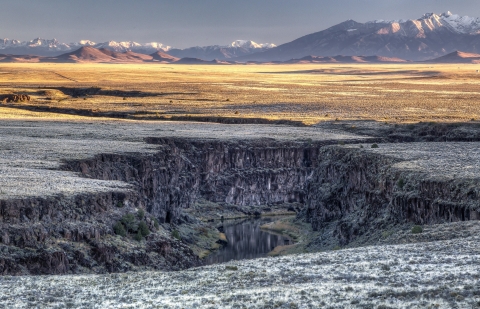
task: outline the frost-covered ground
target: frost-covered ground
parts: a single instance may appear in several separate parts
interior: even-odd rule
[[[81,276],[19,277],[0,277],[0,308],[476,308],[480,307],[480,235],[469,238],[407,245],[368,247],[319,253],[233,262],[177,272],[152,272]]]
[[[60,194],[71,195],[78,193],[90,193],[110,191],[123,191],[128,186],[125,182],[105,181],[82,178],[73,172],[57,171],[65,161],[88,159],[100,154],[123,154],[127,153],[150,154],[158,152],[158,145],[147,144],[144,139],[148,137],[179,137],[183,138],[232,140],[239,139],[244,140],[264,138],[276,139],[280,141],[288,140],[333,142],[338,141],[361,141],[369,138],[337,130],[269,125],[230,125],[206,123],[182,122],[115,121],[78,121],[74,122],[10,121],[3,120],[0,124],[0,199],[15,198],[55,196]]]

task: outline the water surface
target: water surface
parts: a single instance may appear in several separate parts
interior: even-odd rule
[[[225,221],[221,229],[225,234],[228,241],[227,245],[209,255],[203,260],[205,265],[228,262],[232,260],[251,259],[264,257],[278,245],[290,244],[290,239],[286,237],[264,231],[260,228],[263,224],[279,220],[280,218],[268,218],[247,219],[240,221]]]

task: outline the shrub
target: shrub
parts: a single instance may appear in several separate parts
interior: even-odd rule
[[[143,237],[140,231],[139,231],[134,235],[133,239],[134,237],[134,240],[139,241],[140,241],[144,238]]]
[[[383,264],[379,267],[384,271],[390,271],[390,266],[388,265]]]
[[[172,231],[172,235],[171,233],[172,237],[173,237],[179,240],[181,239],[181,236],[178,230],[176,230]]]
[[[137,227],[135,223],[135,216],[132,214],[127,214],[123,216],[121,220],[121,223],[126,227],[127,231],[131,232],[131,231],[135,232],[137,231]]]
[[[411,232],[414,234],[419,234],[423,232],[423,228],[421,226],[417,225],[416,225],[412,227]]]
[[[379,148],[378,144],[375,143],[371,145],[371,148]]]
[[[125,229],[125,228],[121,222],[117,222],[114,226],[113,228],[116,235],[119,235],[125,237],[127,233]]]
[[[139,223],[138,227],[138,231],[142,236],[143,237],[148,236],[150,232],[150,231],[147,226],[147,224],[143,221]]]
[[[124,205],[124,203],[120,201],[117,203],[117,206],[118,208],[122,208]]]
[[[236,266],[227,266],[226,265],[225,270],[236,271],[238,270],[238,267]]]
[[[137,213],[138,218],[141,220],[143,219],[145,215],[145,211],[143,209],[139,209]]]
[[[157,218],[152,219],[154,220],[154,226],[157,230],[159,227],[159,223],[157,219]]]
[[[386,230],[381,233],[382,237],[382,238],[386,238],[394,234],[395,232],[392,230]]]
[[[397,182],[397,186],[401,189],[403,189],[404,185],[405,187],[405,182],[403,178],[400,178]]]

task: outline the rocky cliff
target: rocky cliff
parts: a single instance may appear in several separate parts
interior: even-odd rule
[[[262,206],[274,204],[304,203],[304,187],[308,178],[312,175],[313,169],[317,164],[319,149],[327,143],[293,142],[280,142],[272,140],[242,141],[229,142],[218,140],[199,140],[174,138],[149,138],[147,142],[159,145],[158,153],[140,156],[134,155],[100,155],[88,160],[70,162],[65,165],[66,169],[81,172],[84,176],[105,180],[119,180],[133,184],[148,212],[164,223],[182,223],[182,209],[188,208],[201,198],[213,202],[241,206]]]
[[[382,145],[379,150],[363,149],[356,147],[343,147],[339,146],[325,147],[319,153],[323,159],[317,167],[307,186],[305,218],[311,223],[314,229],[327,231],[342,245],[346,245],[357,237],[387,230],[398,224],[416,224],[421,225],[454,222],[480,219],[480,203],[478,199],[480,180],[476,177],[470,177],[455,173],[455,166],[447,166],[453,162],[447,162],[436,153],[447,143],[420,144],[407,144],[401,148],[393,149],[387,145]],[[459,156],[455,163],[458,173],[462,170],[461,159]],[[464,149],[465,143],[452,144],[451,148]],[[425,158],[425,152],[421,152],[422,159],[418,158],[420,151],[431,151]],[[412,168],[409,164],[417,161],[419,165]],[[451,150],[442,149],[452,156]],[[428,166],[422,166],[421,162],[428,162]]]
[[[87,159],[66,161],[61,169],[80,173],[83,177],[128,183],[130,188],[115,192],[9,200],[0,201],[0,221],[2,246],[0,258],[0,274],[50,274],[123,271],[139,269],[179,269],[196,265],[200,261],[185,244],[171,237],[170,233],[174,227],[183,224],[198,225],[198,220],[184,212],[200,199],[223,205],[234,205],[240,208],[248,206],[287,205],[304,202],[305,183],[312,174],[320,148],[327,142],[280,142],[272,140],[239,141],[199,140],[176,138],[149,138],[148,142],[159,146],[157,151],[148,153],[102,154]],[[114,226],[129,214],[136,216],[139,209],[147,211],[136,221],[145,221],[150,234],[139,242],[115,234]],[[166,228],[157,230],[154,222],[164,223]]]

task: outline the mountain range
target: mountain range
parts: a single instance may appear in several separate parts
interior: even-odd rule
[[[460,16],[449,12],[438,15],[433,13],[425,14],[420,19],[408,20],[396,20],[392,21],[378,20],[364,23],[360,23],[353,20],[348,20],[325,30],[304,36],[293,41],[265,51],[237,58],[240,61],[284,61],[294,58],[301,58],[308,55],[323,56],[344,55],[348,56],[365,55],[371,55],[400,58],[409,60],[420,61],[436,58],[458,50],[470,53],[480,53],[480,18],[473,18],[466,16]]]
[[[168,53],[174,56],[181,58],[187,57],[190,58],[198,58],[206,60],[224,60],[249,55],[253,53],[266,51],[277,46],[271,43],[259,44],[252,41],[238,40],[226,46],[222,46],[218,45],[202,47],[193,47],[185,49],[172,49],[168,50]]]
[[[131,41],[127,42],[122,42],[110,41],[101,43],[97,43],[88,40],[84,40],[74,43],[62,43],[55,39],[50,40],[37,38],[30,41],[24,41],[5,39],[0,39],[0,53],[5,54],[24,55],[47,56],[57,56],[63,53],[75,51],[82,47],[93,47],[97,49],[105,49],[117,52],[133,52],[147,54],[151,54],[158,51],[164,52],[168,52],[173,56],[181,58],[185,57],[200,58],[207,60],[220,59],[227,59],[250,54],[255,52],[264,51],[270,48],[276,47],[276,45],[269,43],[259,44],[252,41],[242,40],[237,40],[226,46],[219,45],[200,47],[194,47],[183,49],[173,48],[158,42],[152,42],[143,44]]]
[[[90,46],[83,46],[77,50],[57,56],[8,55],[0,54],[0,62],[13,62],[32,63],[36,62],[55,63],[161,63],[184,64],[239,64],[240,62],[229,60],[207,60],[190,57],[178,58],[164,52],[160,51],[150,54],[136,53],[131,51],[123,52],[116,52],[109,49],[103,48],[98,49]],[[292,59],[284,62],[278,61],[272,61],[267,63],[303,64],[312,63],[402,63],[408,61],[398,58],[375,56],[335,56],[331,57],[315,56],[307,56],[299,59]],[[429,61],[440,63],[480,63],[480,55],[476,54],[459,52],[454,52],[448,55]],[[247,64],[264,63],[266,62],[246,62]]]
[[[55,40],[36,39],[26,42],[6,39],[0,40],[1,61],[60,61],[61,59],[78,62],[92,61],[99,62],[153,61],[186,63],[267,62],[310,63],[335,62],[381,62],[426,61],[460,51],[464,54],[454,54],[440,60],[442,61],[465,62],[474,62],[476,57],[466,57],[465,54],[480,54],[480,18],[456,15],[448,12],[439,15],[432,13],[425,14],[418,19],[384,21],[377,20],[364,23],[348,20],[322,31],[310,34],[278,46],[270,43],[260,44],[246,40],[237,40],[228,45],[199,46],[182,49],[175,48],[156,42],[142,44],[134,42],[117,42],[113,41],[98,43],[86,40],[75,43],[66,44]],[[84,54],[86,47],[96,49],[85,52],[95,60],[89,60],[83,56],[75,58],[75,54],[79,49]]]

